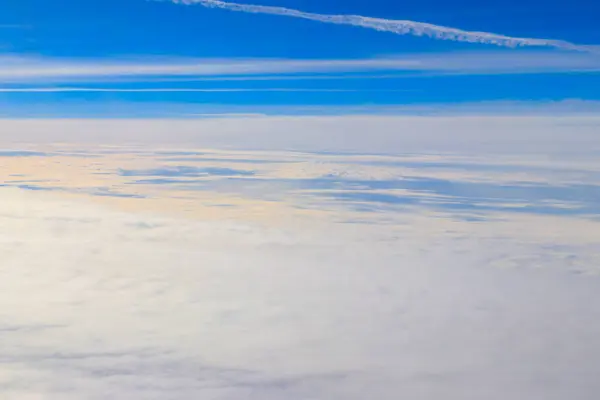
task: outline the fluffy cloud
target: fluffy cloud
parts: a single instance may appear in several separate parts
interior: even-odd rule
[[[592,399],[600,388],[594,372],[600,368],[599,278],[598,165],[597,117],[468,117],[243,118],[195,121],[1,121],[0,186],[0,385],[3,399],[267,399],[492,399]],[[403,208],[365,209],[367,205],[400,200],[414,202]]]
[[[594,222],[563,220],[561,232],[552,235],[535,225],[560,221],[535,217],[478,224],[414,214],[404,216],[404,222],[392,226],[299,220],[265,224],[236,221],[206,221],[111,210],[79,200],[69,200],[46,193],[3,188],[0,195],[0,243],[0,380],[4,398],[79,399],[121,398],[126,399],[282,399],[354,399],[375,398],[470,399],[591,398],[600,390],[594,373],[600,366],[600,327],[595,317],[600,311],[599,280],[568,273],[573,258],[593,257],[593,236],[581,241]],[[583,266],[598,265],[589,258]]]

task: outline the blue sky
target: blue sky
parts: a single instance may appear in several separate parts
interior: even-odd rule
[[[553,46],[524,46],[518,48],[385,32],[369,28],[328,23],[260,12],[243,12],[207,7],[203,4],[183,5],[174,1],[118,0],[58,1],[25,0],[0,3],[0,116],[134,116],[152,113],[177,117],[205,113],[285,110],[290,113],[307,107],[329,109],[365,107],[373,111],[379,107],[429,105],[434,109],[452,105],[485,103],[555,103],[567,100],[595,104],[600,100],[600,48],[594,46],[600,43],[600,5],[595,1],[545,2],[534,0],[512,0],[492,3],[469,0],[405,2],[385,0],[360,1],[256,0],[252,4],[275,6],[322,15],[347,14],[391,20],[409,20],[469,31],[486,32],[514,37],[565,41],[582,47],[575,50]]]

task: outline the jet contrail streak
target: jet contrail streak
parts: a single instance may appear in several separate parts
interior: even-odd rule
[[[558,40],[514,37],[485,32],[469,31],[426,23],[407,20],[394,20],[354,15],[333,15],[312,13],[281,7],[234,3],[217,0],[166,0],[176,4],[199,5],[209,8],[219,8],[239,12],[278,15],[306,19],[326,23],[357,26],[402,35],[427,36],[435,39],[486,44],[508,47],[539,46],[568,50],[591,52],[600,52],[596,46],[579,45],[565,41]]]
[[[4,88],[0,87],[0,93],[44,93],[67,92],[111,92],[134,93],[172,92],[175,93],[179,92],[216,93],[251,92],[330,92],[334,93],[339,92],[347,93],[356,92],[405,92],[409,90],[395,89],[355,89],[303,88],[99,88],[77,87],[42,87],[10,88]]]

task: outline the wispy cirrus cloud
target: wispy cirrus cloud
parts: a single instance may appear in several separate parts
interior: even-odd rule
[[[276,15],[304,19],[326,23],[355,26],[402,35],[427,36],[435,39],[486,44],[509,47],[537,46],[587,52],[600,52],[596,46],[580,45],[561,40],[515,37],[486,32],[470,31],[427,23],[407,20],[397,20],[378,18],[356,15],[336,15],[312,13],[283,7],[268,6],[248,4],[242,4],[217,0],[167,0],[177,4],[198,5],[210,8],[219,8],[239,12]]]
[[[154,79],[172,77],[196,78],[201,77],[235,77],[235,79],[269,79],[284,76],[292,79],[294,74],[333,74],[393,72],[398,73],[464,74],[558,73],[585,72],[600,72],[600,56],[594,54],[557,52],[503,51],[494,52],[456,52],[420,54],[410,54],[392,57],[353,59],[273,59],[265,58],[243,59],[175,59],[157,61],[153,59],[117,59],[107,60],[85,59],[66,59],[16,56],[10,55],[0,56],[0,83],[8,83],[50,81],[103,81],[109,79]]]

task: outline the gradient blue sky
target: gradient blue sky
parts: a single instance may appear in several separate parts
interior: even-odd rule
[[[330,24],[282,16],[247,13],[189,5],[141,0],[63,0],[59,1],[23,0],[0,3],[0,116],[134,116],[156,114],[176,116],[217,112],[283,112],[318,107],[335,110],[362,107],[372,110],[382,107],[431,105],[432,110],[449,105],[497,102],[517,104],[559,102],[576,99],[580,103],[596,104],[600,99],[600,50],[572,51],[540,46],[513,48],[402,35],[358,27]],[[388,19],[417,21],[467,30],[489,32],[511,36],[562,40],[582,45],[600,45],[600,3],[589,0],[554,2],[531,0],[484,2],[471,0],[403,2],[384,0],[255,0],[252,4],[286,7],[319,14],[351,14]]]

